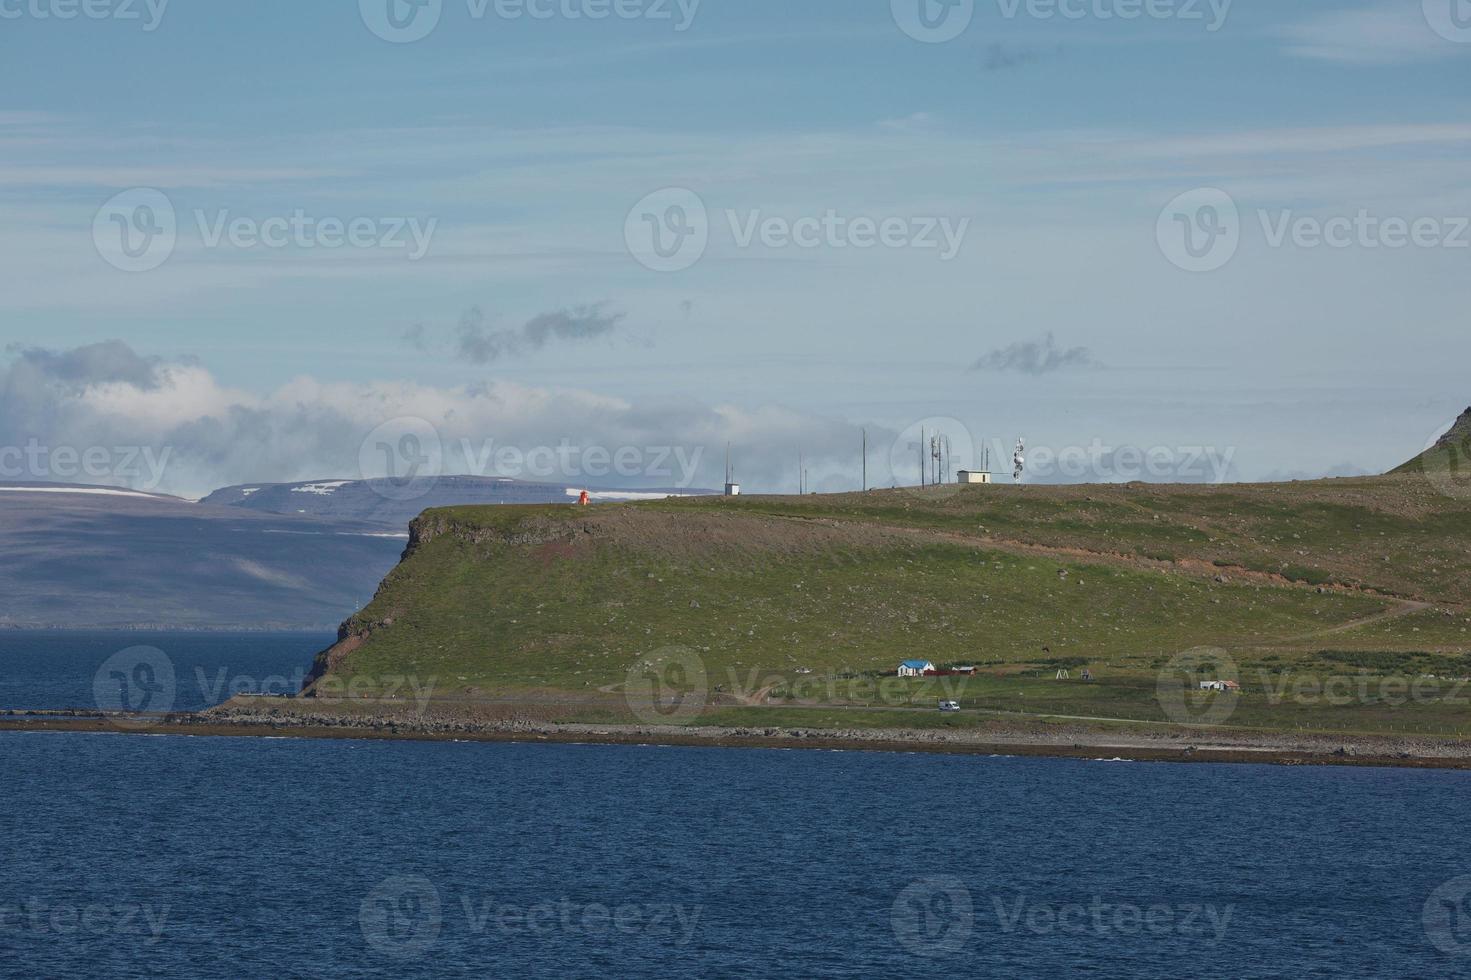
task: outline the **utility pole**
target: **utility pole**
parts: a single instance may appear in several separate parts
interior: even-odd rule
[[[926,431],[922,426],[918,446],[920,467],[921,487],[927,485],[927,454]]]
[[[866,493],[867,487],[867,435],[866,427],[863,431],[862,466],[862,483],[861,490]]]

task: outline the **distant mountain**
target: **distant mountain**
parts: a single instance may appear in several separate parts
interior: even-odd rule
[[[1421,472],[1442,473],[1450,471],[1461,471],[1471,467],[1471,408],[1468,408],[1456,421],[1449,430],[1424,452],[1392,471],[1396,473],[1414,473]]]
[[[216,490],[201,502],[206,505],[240,508],[271,514],[298,515],[362,522],[407,533],[409,523],[427,509],[468,505],[574,504],[585,486],[566,483],[539,483],[492,477],[446,476],[422,487],[403,487],[389,480],[351,480],[331,479],[285,484],[248,484]],[[589,488],[594,503],[663,498],[669,496],[705,496],[715,491],[700,489],[629,489]]]
[[[125,490],[67,484],[0,482],[0,626],[211,628],[332,628],[372,596],[381,578],[396,563],[407,540],[370,523],[262,513]]]

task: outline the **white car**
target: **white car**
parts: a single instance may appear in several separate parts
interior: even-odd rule
[[[961,708],[960,702],[951,700],[952,701],[941,701],[939,704],[939,711],[946,713],[960,712]]]

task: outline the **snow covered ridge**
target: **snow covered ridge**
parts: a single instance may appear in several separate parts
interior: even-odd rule
[[[124,497],[157,500],[164,500],[168,498],[157,495],[134,491],[118,489],[79,487],[0,487],[0,493],[74,494]]]
[[[327,482],[306,484],[301,486],[293,487],[290,492],[295,493],[304,493],[322,496],[332,495],[337,490],[353,481],[344,480]]]

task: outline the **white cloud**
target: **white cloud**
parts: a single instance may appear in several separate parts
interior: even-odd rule
[[[118,458],[128,447],[151,447],[152,458],[169,460],[160,481],[141,488],[197,497],[224,485],[385,476],[361,451],[370,433],[395,420],[424,420],[444,450],[444,473],[529,476],[525,473],[498,474],[485,466],[488,448],[508,447],[525,454],[541,447],[636,451],[648,471],[603,479],[602,485],[673,487],[683,481],[676,459],[656,460],[667,447],[698,463],[693,486],[717,486],[723,478],[725,443],[739,446],[743,478],[754,485],[778,485],[797,445],[806,445],[815,466],[824,464],[824,446],[845,457],[860,436],[845,423],[771,406],[750,408],[683,401],[633,401],[584,390],[540,387],[500,381],[442,388],[409,381],[333,384],[302,376],[270,393],[256,394],[222,386],[206,368],[192,363],[142,359],[119,341],[61,353],[32,349],[19,352],[0,378],[0,459],[12,469],[27,445],[67,449],[82,454],[97,448]],[[139,487],[140,480],[121,470],[114,479],[72,479]],[[30,472],[8,475],[31,480],[60,479],[64,474]]]
[[[1285,28],[1281,32],[1288,44],[1285,50],[1290,54],[1310,59],[1354,65],[1394,65],[1455,56],[1460,49],[1431,30],[1420,3],[1413,0],[1395,0],[1364,8],[1320,14]]]

